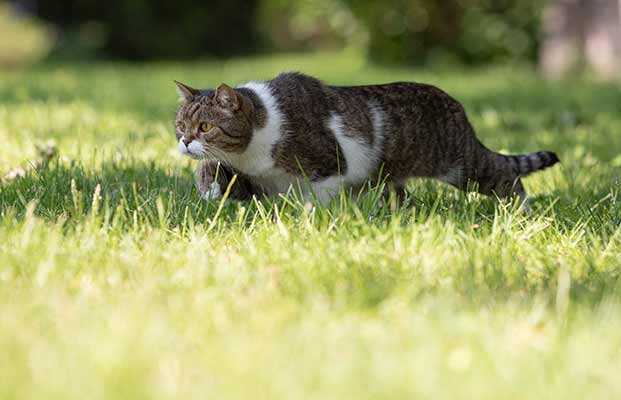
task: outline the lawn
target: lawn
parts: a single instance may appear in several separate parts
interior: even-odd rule
[[[46,65],[23,71],[4,71],[0,76],[0,176],[21,167],[25,175],[0,183],[0,399],[414,399],[621,398],[621,86],[582,80],[551,83],[540,80],[529,66],[434,70],[376,67],[355,54],[327,54],[262,57],[221,62],[122,64]],[[525,186],[532,195],[532,215],[524,215],[513,206],[426,180],[412,181],[405,204],[379,200],[372,189],[358,199],[344,194],[327,207],[297,201],[295,194],[271,201],[203,203],[193,186],[193,161],[178,156],[171,122],[177,102],[173,78],[198,87],[268,78],[283,70],[303,70],[336,85],[409,80],[437,84],[463,102],[482,141],[495,150],[516,153],[545,149],[557,152],[563,164],[525,179]],[[53,141],[59,156],[41,164],[36,147]]]

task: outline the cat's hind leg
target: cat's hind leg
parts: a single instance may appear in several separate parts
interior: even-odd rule
[[[492,194],[504,199],[517,200],[520,208],[529,214],[531,210],[529,203],[529,200],[519,175],[509,175],[504,177],[500,177],[495,187],[492,192]]]
[[[500,197],[518,197],[524,209],[529,211],[527,195],[520,179],[532,173],[545,169],[554,165],[559,162],[558,157],[553,152],[542,151],[519,155],[504,155],[482,148],[479,153],[480,155],[475,164],[475,172],[476,180],[479,185],[479,191],[486,194],[494,194]]]
[[[484,195],[496,197],[503,199],[518,199],[521,206],[528,210],[528,198],[521,180],[521,177],[519,172],[507,158],[509,157],[481,148],[478,156],[475,160],[462,161],[453,165],[441,175],[435,177],[442,181],[465,191],[474,190]]]
[[[524,188],[519,170],[515,169],[511,162],[507,162],[507,157],[497,153],[489,152],[486,156],[488,160],[480,160],[474,173],[473,179],[470,180],[476,184],[477,191],[488,196],[494,196],[503,199],[508,199],[517,200],[521,208],[528,212],[530,208],[527,194]]]

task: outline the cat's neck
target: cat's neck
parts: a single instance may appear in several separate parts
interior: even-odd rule
[[[256,91],[244,86],[237,87],[235,90],[246,98],[252,105],[253,111],[250,119],[254,129],[262,128],[265,124],[267,116],[267,110],[262,99]],[[245,84],[247,85],[252,84],[257,84],[254,82]],[[261,82],[260,85],[267,85]]]
[[[274,167],[274,162],[272,158],[272,150],[275,144],[280,140],[282,127],[284,123],[284,117],[279,107],[277,100],[267,82],[250,82],[240,86],[238,90],[252,101],[255,110],[253,122],[254,126],[251,140],[244,152],[227,154],[228,162],[236,169],[250,176],[259,176],[269,173]]]

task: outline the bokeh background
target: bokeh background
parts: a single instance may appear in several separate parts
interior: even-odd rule
[[[619,0],[174,0],[0,0],[0,313],[0,399],[219,399],[356,400],[407,399],[621,399],[621,88],[619,78]],[[342,195],[327,207],[306,202],[294,194],[245,202],[203,202],[193,184],[196,161],[179,155],[172,121],[178,102],[173,79],[204,88],[270,78],[285,70],[300,70],[338,86],[412,80],[436,85],[462,102],[481,142],[495,151],[516,154],[540,150],[556,151],[563,163],[524,180],[533,210],[531,216],[493,198],[464,193],[435,180],[413,179],[403,204],[381,196],[381,185],[359,197]]]
[[[546,76],[554,78],[586,72],[608,80],[619,77],[621,55],[620,0],[403,0],[211,0],[207,1],[93,0],[15,0],[0,3],[0,67],[16,67],[43,61],[58,62],[100,59],[120,59],[129,61],[206,59],[265,53],[348,49],[362,52],[366,58],[377,63],[426,66],[475,65],[490,63],[529,63],[539,65]]]

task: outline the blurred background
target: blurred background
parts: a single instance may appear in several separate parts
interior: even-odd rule
[[[165,1],[141,0],[15,0],[0,2],[0,68],[18,68],[39,63],[71,62],[109,59],[136,62],[159,60],[201,60],[267,53],[330,50],[356,50],[374,63],[425,66],[479,65],[493,63],[527,63],[539,66],[544,75],[551,78],[571,77],[584,72],[605,79],[617,79],[621,71],[621,0],[430,0],[220,0],[198,1],[187,0]]]

